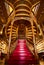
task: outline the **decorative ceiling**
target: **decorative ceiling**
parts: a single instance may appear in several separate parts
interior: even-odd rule
[[[1,8],[0,8],[0,19],[4,23],[7,22],[7,19],[8,19],[8,14],[7,14],[7,10],[6,10],[5,2],[8,3],[12,8],[16,10],[16,14],[17,14],[19,11],[17,11],[17,8],[19,10],[19,8],[21,8],[21,7],[23,8],[24,5],[24,8],[26,8],[26,10],[28,10],[27,12],[28,14],[30,13],[28,12],[32,8],[33,9],[37,5],[37,3],[40,3],[39,9],[38,10],[36,18],[37,17],[37,19],[39,22],[42,22],[44,18],[44,0],[3,0],[3,1],[1,0],[0,2],[1,2],[0,5]],[[15,15],[18,16],[18,15]],[[4,9],[2,10],[2,9]],[[25,4],[25,5],[24,4]],[[21,11],[21,10],[20,10]],[[24,10],[23,11],[24,11]],[[26,12],[26,11],[25,11]],[[25,16],[25,15],[24,16]]]

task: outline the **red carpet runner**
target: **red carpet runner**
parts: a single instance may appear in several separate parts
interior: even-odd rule
[[[36,65],[35,62],[36,64],[34,57],[30,51],[28,49],[26,45],[26,40],[18,40],[18,45],[17,43],[16,51],[15,49],[12,55],[11,55],[9,60],[8,65],[30,65],[35,64]]]

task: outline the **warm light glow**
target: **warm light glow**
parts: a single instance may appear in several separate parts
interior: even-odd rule
[[[13,10],[12,7],[9,6],[10,14]]]
[[[2,34],[2,31],[0,31],[0,34]]]

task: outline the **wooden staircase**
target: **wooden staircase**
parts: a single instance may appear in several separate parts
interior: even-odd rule
[[[11,42],[14,42],[18,36],[18,27],[9,25],[7,28],[6,35],[7,33],[7,36],[8,40],[11,35]]]
[[[26,39],[31,43],[33,43],[33,36],[32,27],[26,27]],[[34,26],[33,25],[34,35],[36,35],[36,31],[37,33],[36,28],[35,26]]]

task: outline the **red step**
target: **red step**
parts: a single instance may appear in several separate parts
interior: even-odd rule
[[[16,51],[15,49],[13,53],[10,57],[8,63],[8,65],[27,65],[32,64],[36,64],[36,61],[34,57],[27,47],[26,44],[26,40],[18,40],[18,45],[17,43]]]

